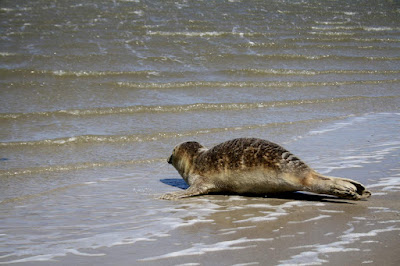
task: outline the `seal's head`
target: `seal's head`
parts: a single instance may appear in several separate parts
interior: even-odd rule
[[[191,141],[189,142],[185,142],[180,144],[175,147],[171,155],[168,160],[168,163],[173,165],[177,165],[177,163],[183,159],[191,159],[198,154],[199,150],[204,149],[204,146],[197,142]]]
[[[185,142],[180,144],[175,147],[171,155],[168,160],[168,163],[173,165],[178,171],[184,179],[185,179],[188,172],[193,164],[194,159],[201,151],[206,150],[204,146],[197,142],[191,141],[189,142]]]

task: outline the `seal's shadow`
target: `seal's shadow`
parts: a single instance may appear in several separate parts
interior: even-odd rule
[[[168,185],[182,189],[186,189],[190,186],[182,179],[161,179],[160,181],[165,184]]]
[[[334,197],[333,196],[316,194],[304,192],[287,192],[283,193],[277,193],[265,195],[253,194],[241,194],[241,196],[248,197],[265,197],[270,198],[287,199],[291,200],[310,201],[328,202],[332,203],[353,204],[345,200]],[[164,184],[182,189],[186,189],[190,186],[182,179],[160,179],[160,182],[164,183]],[[222,195],[219,193],[209,193],[216,195]],[[238,195],[236,194],[231,194],[227,193],[230,195]],[[224,195],[228,195],[225,192]]]

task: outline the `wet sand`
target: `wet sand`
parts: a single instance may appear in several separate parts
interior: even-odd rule
[[[400,261],[400,248],[398,244],[400,240],[400,186],[398,180],[390,185],[378,182],[370,188],[373,194],[371,199],[360,201],[339,200],[329,196],[300,193],[291,193],[269,197],[259,197],[228,195],[209,195],[177,201],[161,201],[148,194],[151,201],[158,202],[167,208],[171,208],[177,213],[183,212],[182,219],[179,224],[174,224],[175,229],[162,233],[157,236],[150,234],[142,239],[137,239],[132,243],[93,249],[80,249],[74,254],[53,258],[49,261],[21,263],[21,265],[110,265],[114,264],[123,265],[336,265],[340,264],[365,265],[397,265]],[[370,163],[359,167],[332,171],[330,175],[343,176],[367,176],[370,180],[379,179],[380,175],[390,174],[389,169],[398,169],[397,152],[390,155],[393,160],[385,160],[383,172],[375,171],[382,168],[382,163]],[[184,184],[178,179],[171,179],[170,183],[176,187]]]
[[[286,125],[281,130],[282,144],[318,171],[328,175],[352,178],[365,184],[372,193],[372,197],[362,201],[339,200],[329,196],[295,193],[262,197],[234,195],[208,195],[173,201],[159,200],[158,196],[166,192],[188,188],[177,172],[163,159],[125,165],[93,166],[87,169],[42,171],[35,173],[21,174],[4,179],[8,185],[1,207],[7,215],[2,216],[2,238],[6,239],[0,260],[0,264],[31,265],[85,265],[90,264],[117,265],[327,265],[348,264],[397,265],[399,261],[400,221],[400,172],[399,163],[400,141],[397,135],[400,113],[371,113],[347,118],[303,131],[302,135],[292,135],[301,131],[300,125]],[[16,191],[30,181],[28,193],[15,196]],[[57,188],[40,192],[48,181]],[[224,133],[205,135],[216,138],[227,138]],[[242,134],[254,134],[259,131],[245,128]],[[65,171],[73,177],[65,185]]]
[[[389,193],[385,195],[374,196],[373,200],[354,203],[344,202],[334,202],[314,196],[294,196],[299,206],[289,207],[289,213],[277,220],[250,222],[239,222],[245,217],[251,217],[256,220],[257,216],[271,205],[281,206],[294,201],[280,198],[256,199],[239,199],[240,204],[249,204],[258,206],[243,209],[236,203],[216,214],[205,218],[211,222],[199,222],[193,225],[183,226],[168,233],[168,237],[138,242],[134,244],[93,250],[81,250],[82,254],[60,257],[48,262],[24,263],[24,265],[111,265],[116,263],[120,265],[333,265],[344,264],[397,265],[400,261],[399,255],[400,207],[395,201],[400,200],[399,193]],[[210,196],[207,200],[224,202],[228,198],[224,196]],[[234,211],[235,207],[242,210]]]

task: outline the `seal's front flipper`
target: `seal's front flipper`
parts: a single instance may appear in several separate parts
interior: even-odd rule
[[[174,192],[170,193],[167,193],[161,196],[160,199],[171,200],[176,200],[182,198],[193,197],[191,196],[205,195],[213,191],[214,186],[207,184],[202,177],[198,177],[195,181],[187,190]]]
[[[204,190],[199,188],[200,187],[194,187],[192,186],[187,189],[187,190],[168,193],[167,193],[161,196],[160,199],[171,200],[176,200],[182,198],[190,197],[195,196],[208,194],[209,191]]]
[[[202,195],[202,193],[196,192],[190,192],[186,190],[185,191],[181,191],[175,192],[167,193],[161,196],[160,199],[169,200],[177,200],[183,198],[200,195]]]

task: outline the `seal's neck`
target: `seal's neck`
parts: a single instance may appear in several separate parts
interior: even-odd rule
[[[186,156],[182,158],[176,162],[176,163],[175,167],[179,173],[188,185],[192,185],[190,183],[189,177],[193,167],[193,157],[189,158],[190,157]]]
[[[207,151],[207,149],[205,148],[200,148],[196,153],[189,155],[184,156],[179,159],[176,163],[175,167],[179,173],[188,185],[191,185],[192,181],[190,177],[193,173],[195,169],[196,158],[201,154]]]

